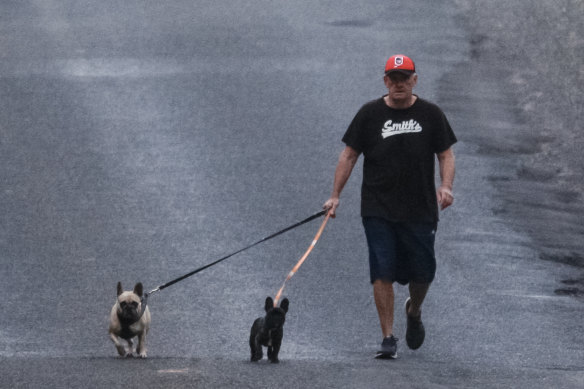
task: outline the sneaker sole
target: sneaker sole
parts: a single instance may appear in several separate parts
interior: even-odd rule
[[[377,352],[375,359],[397,359],[397,353],[393,354],[380,352]]]

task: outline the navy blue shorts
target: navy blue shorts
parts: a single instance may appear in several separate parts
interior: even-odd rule
[[[381,218],[371,217],[364,217],[363,221],[369,249],[369,258],[371,283],[379,279],[390,282],[397,282],[404,285],[410,282],[419,283],[429,283],[433,281],[436,270],[436,264],[434,248],[435,236],[437,223],[415,223],[391,222]]]

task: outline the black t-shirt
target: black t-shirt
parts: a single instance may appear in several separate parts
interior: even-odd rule
[[[406,109],[395,109],[388,107],[383,97],[366,103],[357,113],[342,139],[344,143],[364,155],[364,167],[362,188],[361,213],[363,217],[370,216],[381,217],[391,221],[404,222],[438,222],[438,209],[435,184],[435,154],[445,151],[457,141],[455,136],[444,114],[438,106],[418,97],[413,105]]]

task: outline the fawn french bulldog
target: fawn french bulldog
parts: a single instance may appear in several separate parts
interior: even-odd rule
[[[119,355],[129,357],[134,353],[132,339],[138,336],[138,344],[136,352],[141,358],[146,358],[147,354],[145,338],[149,329],[151,318],[149,309],[147,305],[142,313],[142,304],[143,288],[142,283],[137,283],[132,291],[124,291],[120,282],[117,283],[117,300],[111,310],[109,324],[109,334],[111,339],[115,345]],[[126,350],[120,339],[125,340],[128,344],[129,348]]]

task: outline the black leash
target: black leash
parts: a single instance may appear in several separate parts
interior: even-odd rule
[[[329,210],[324,210],[314,214],[311,216],[299,222],[260,240],[250,245],[232,253],[206,265],[203,266],[184,275],[166,283],[156,288],[145,294],[142,300],[142,315],[145,309],[147,301],[149,295],[164,289],[193,275],[199,272],[215,265],[235,255],[286,232],[311,221],[327,213]]]

